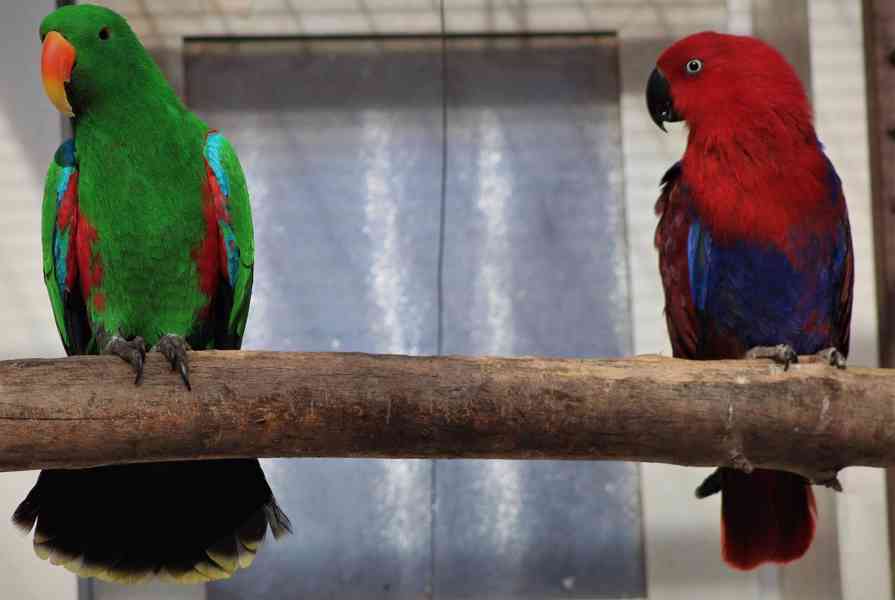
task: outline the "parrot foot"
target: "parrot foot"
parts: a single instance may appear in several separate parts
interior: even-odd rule
[[[102,348],[102,354],[117,356],[129,363],[134,369],[136,373],[134,384],[138,385],[142,382],[146,351],[146,347],[143,337],[136,336],[129,340],[117,335],[108,337]]]
[[[182,336],[171,334],[166,334],[161,337],[153,350],[163,354],[170,364],[172,371],[179,371],[181,377],[187,389],[191,391],[191,385],[189,379],[189,368],[187,351],[191,350],[190,346]]]
[[[817,482],[818,485],[822,485],[828,488],[832,489],[837,492],[843,492],[843,487],[838,477],[834,475],[833,477]]]
[[[750,474],[754,471],[754,467],[742,452],[735,451],[731,453],[731,466],[736,469],[745,472],[746,474]]]
[[[745,359],[756,359],[767,358],[783,365],[784,371],[789,369],[790,364],[798,363],[798,355],[790,345],[786,344],[780,344],[773,346],[758,346],[751,349],[745,355]]]
[[[719,468],[714,471],[696,488],[695,493],[696,498],[701,499],[705,498],[720,492],[722,488],[721,479],[721,469]]]
[[[843,487],[841,482],[838,478],[838,473],[842,467],[836,466],[836,467],[815,473],[808,481],[812,484],[825,486],[838,492],[843,492]]]
[[[846,369],[846,357],[834,347],[829,347],[815,354],[820,360],[826,363],[830,366],[840,369]]]

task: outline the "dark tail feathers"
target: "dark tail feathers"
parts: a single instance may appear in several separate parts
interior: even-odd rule
[[[28,532],[35,524],[34,547],[37,555],[81,575],[124,583],[135,583],[155,575],[182,583],[197,583],[230,577],[236,569],[250,566],[269,526],[276,538],[291,531],[288,518],[278,507],[258,461],[254,459],[190,461],[112,466],[78,470],[45,470],[13,516],[13,523]]]
[[[722,556],[729,565],[738,569],[749,570],[765,562],[786,563],[802,557],[810,546],[815,530],[816,506],[810,485],[804,478],[788,472],[757,469],[750,474],[736,470],[724,468],[719,470],[722,498]]]

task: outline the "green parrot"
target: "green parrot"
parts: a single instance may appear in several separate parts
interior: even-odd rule
[[[57,327],[67,354],[115,354],[131,364],[140,383],[147,346],[162,353],[189,388],[188,349],[239,349],[249,309],[254,263],[253,232],[248,191],[240,164],[229,142],[184,107],[123,17],[101,6],[81,5],[59,8],[41,23],[43,87],[53,104],[73,122],[73,138],[61,144],[50,165],[43,200],[43,271]],[[120,582],[136,582],[152,576],[190,583],[225,578],[251,563],[269,526],[276,538],[290,531],[289,518],[279,509],[257,459],[148,463],[77,470],[44,470],[12,518],[15,524],[28,532],[34,527],[35,553],[80,574]]]

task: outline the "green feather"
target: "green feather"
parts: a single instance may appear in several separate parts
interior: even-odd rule
[[[244,175],[232,146],[221,137],[216,157],[227,186],[228,234],[238,247],[240,261],[231,282],[225,272],[203,289],[197,259],[205,248],[217,269],[219,245],[205,242],[220,235],[218,218],[206,219],[211,200],[204,154],[209,128],[183,105],[123,18],[108,9],[88,5],[66,6],[49,15],[41,25],[41,36],[55,30],[75,48],[76,60],[66,92],[73,111],[74,145],[62,144],[47,173],[42,213],[43,272],[59,333],[68,354],[97,353],[97,332],[141,337],[152,347],[163,334],[181,335],[195,347],[239,348],[248,315],[253,277],[254,247],[250,203]],[[101,467],[80,471],[43,471],[34,489],[16,512],[15,524],[29,530],[37,517],[33,544],[37,555],[84,575],[128,584],[156,575],[185,583],[220,579],[251,563],[269,524],[278,535],[289,530],[288,520],[277,507],[257,460],[231,460]],[[58,226],[60,189],[77,173],[77,229]],[[84,255],[70,290],[64,288],[76,249]],[[164,502],[153,501],[147,490],[164,492]]]
[[[40,32],[58,31],[75,47],[77,58],[68,92],[75,114],[73,121],[79,177],[78,200],[80,215],[96,232],[91,263],[99,280],[85,302],[91,328],[125,336],[141,335],[151,347],[163,333],[192,337],[202,330],[199,316],[212,299],[200,289],[196,255],[206,235],[203,188],[206,177],[203,151],[209,127],[186,109],[122,17],[102,7],[81,5],[61,8],[44,19]],[[229,213],[241,258],[229,315],[219,315],[238,340],[242,336],[248,314],[254,257],[249,196],[242,170],[230,143],[221,143],[221,164],[230,181]],[[67,349],[72,345],[65,318],[63,291],[54,283],[53,230],[55,219],[55,190],[62,172],[56,159],[50,166],[44,203],[44,270],[58,328]],[[197,348],[214,347],[214,340],[190,338]],[[103,40],[98,34],[102,29],[108,33]]]
[[[58,285],[57,281],[53,247],[55,238],[54,233],[56,224],[57,208],[57,193],[63,174],[63,166],[55,159],[51,162],[47,176],[42,206],[42,236],[43,272],[58,332],[66,349],[70,348],[70,341],[65,322],[62,292]]]
[[[232,226],[240,253],[240,265],[234,288],[233,306],[228,320],[229,330],[241,338],[245,328],[248,312],[253,280],[254,254],[254,240],[249,195],[243,172],[234,150],[225,138],[220,147],[221,164],[227,175],[230,185],[229,211]]]

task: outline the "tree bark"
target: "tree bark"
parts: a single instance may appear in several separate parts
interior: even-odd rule
[[[158,354],[149,355],[143,384],[135,388],[129,367],[114,357],[87,357],[0,361],[0,470],[83,467],[127,462],[226,457],[335,457],[569,459],[649,461],[701,466],[773,467],[800,473],[817,483],[835,484],[835,472],[848,465],[895,466],[895,371],[866,369],[837,370],[806,357],[787,371],[768,361],[689,361],[649,356],[615,360],[524,358],[418,357],[354,354],[248,352],[201,352],[190,354],[193,391],[189,392]]]

